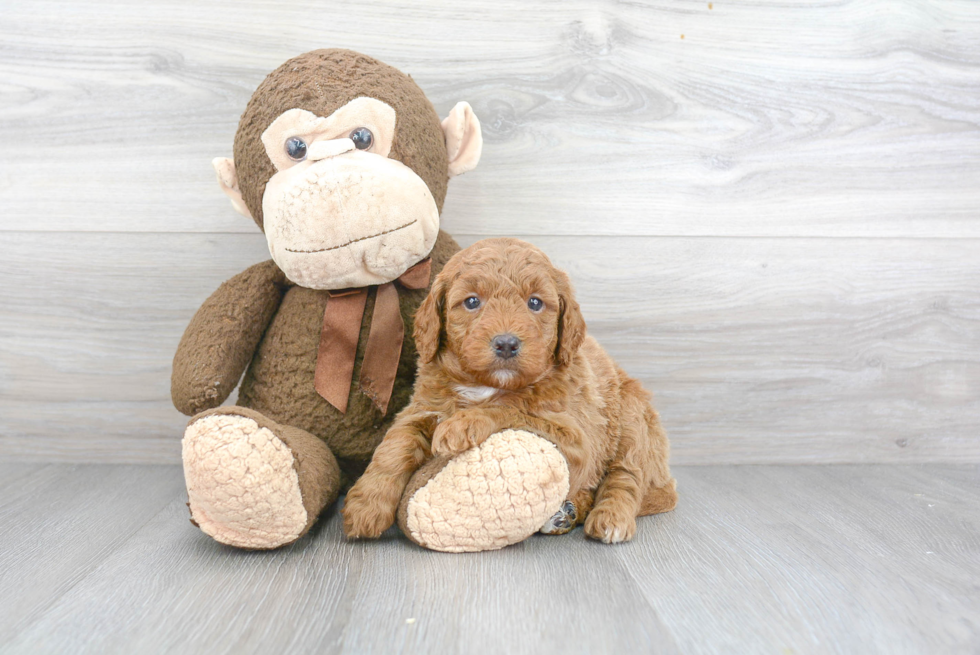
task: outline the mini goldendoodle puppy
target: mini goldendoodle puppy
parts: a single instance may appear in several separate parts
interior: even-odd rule
[[[414,471],[434,455],[453,455],[479,445],[492,434],[509,428],[526,430],[555,443],[568,462],[570,498],[563,527],[550,532],[566,532],[583,519],[586,535],[610,544],[629,540],[635,535],[637,516],[670,511],[676,504],[675,482],[668,468],[669,442],[646,392],[638,381],[627,376],[587,332],[568,278],[538,248],[518,239],[501,238],[482,240],[452,257],[438,276],[415,318],[415,338],[421,360],[412,402],[401,412],[377,449],[365,473],[348,493],[343,513],[345,532],[352,537],[377,537],[393,523],[398,503]]]

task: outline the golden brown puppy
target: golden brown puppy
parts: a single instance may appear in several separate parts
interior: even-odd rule
[[[457,454],[482,443],[492,434],[509,428],[527,430],[555,443],[568,462],[572,521],[585,519],[585,534],[609,544],[629,540],[636,534],[636,516],[669,511],[676,505],[675,483],[668,468],[669,443],[642,384],[626,375],[587,332],[567,275],[554,267],[543,251],[518,239],[485,239],[451,257],[415,317],[415,338],[421,361],[412,401],[398,416],[363,475],[348,494],[344,510],[344,530],[351,537],[377,537],[392,524],[398,503],[414,471],[433,455]]]

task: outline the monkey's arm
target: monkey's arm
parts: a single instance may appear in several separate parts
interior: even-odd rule
[[[180,412],[190,416],[221,404],[232,391],[252,358],[262,336],[279,306],[285,291],[291,284],[271,259],[253,266],[223,283],[200,307],[186,329],[174,357],[171,390],[173,403]]]

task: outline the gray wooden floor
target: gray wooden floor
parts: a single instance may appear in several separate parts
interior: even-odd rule
[[[0,653],[390,653],[547,652],[818,653],[977,653],[980,641],[980,467],[865,465],[678,467],[682,503],[673,514],[642,519],[636,541],[615,548],[584,540],[580,529],[565,537],[538,537],[500,552],[450,556],[419,549],[393,531],[377,543],[346,543],[335,513],[303,541],[281,551],[248,553],[216,545],[188,523],[180,469],[168,466],[0,464]]]

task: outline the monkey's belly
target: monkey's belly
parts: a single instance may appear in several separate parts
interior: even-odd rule
[[[314,382],[318,346],[327,297],[327,293],[293,286],[287,292],[277,313],[262,340],[242,382],[238,404],[256,410],[282,424],[301,428],[325,440],[337,457],[368,461],[396,414],[407,402],[411,392],[412,374],[407,375],[400,364],[387,416],[383,415],[357,387],[375,296],[374,288],[370,291],[362,325],[351,390],[346,413],[341,413],[315,391]]]

